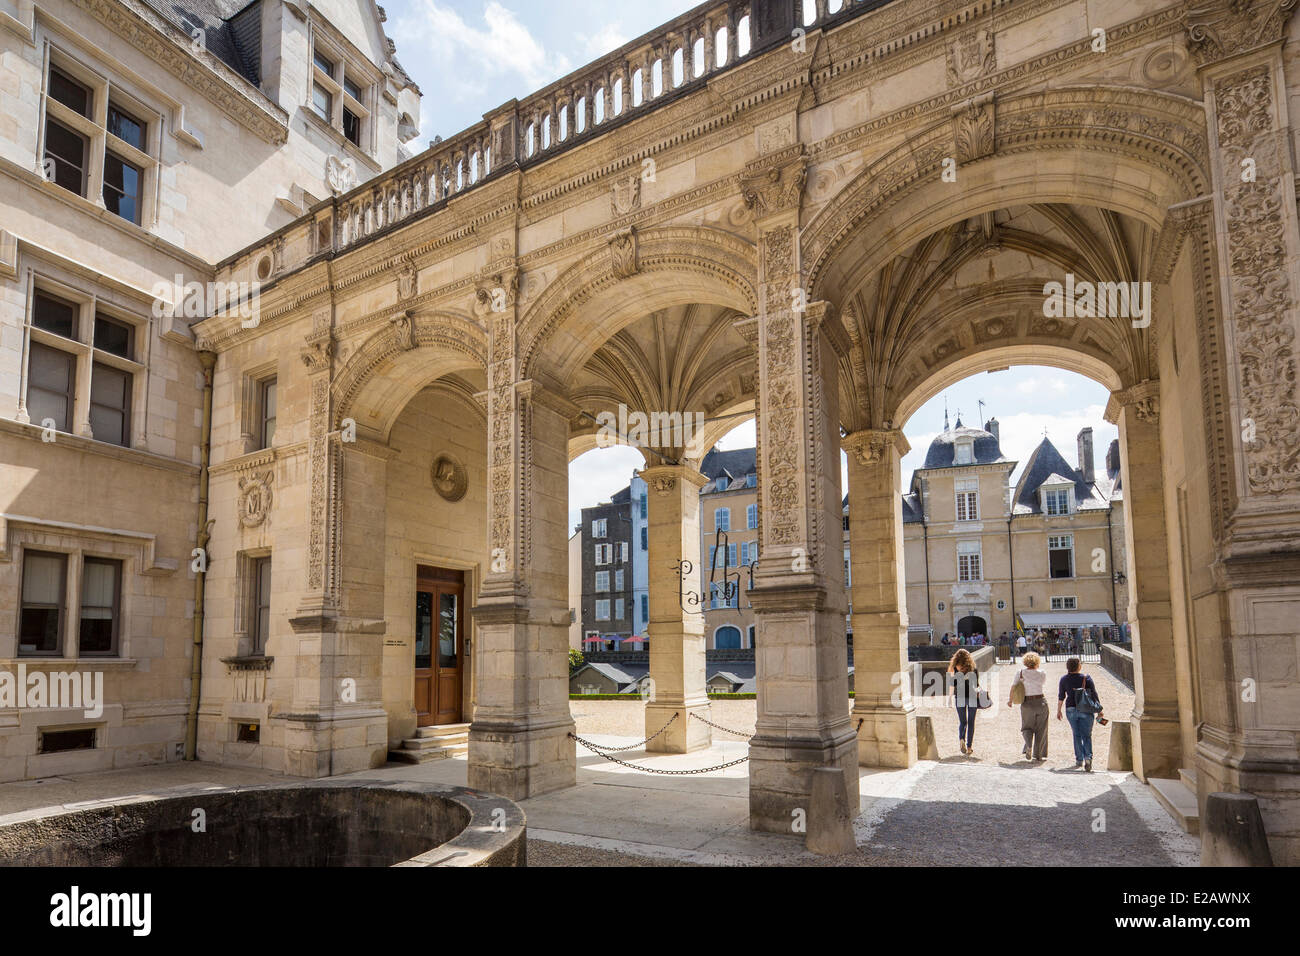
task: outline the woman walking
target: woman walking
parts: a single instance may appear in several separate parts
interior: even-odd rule
[[[963,755],[973,754],[973,740],[976,715],[978,708],[979,675],[970,652],[963,648],[958,650],[950,661],[947,673],[948,688],[954,695],[959,724],[959,745]]]
[[[1067,660],[1067,673],[1059,680],[1057,720],[1062,719],[1062,711],[1072,730],[1074,750],[1076,761],[1075,769],[1083,768],[1087,772],[1091,772],[1093,759],[1092,736],[1094,719],[1101,713],[1101,706],[1095,685],[1091,677],[1082,672],[1081,661],[1077,656]]]
[[[1024,698],[1021,704],[1021,730],[1025,745],[1023,752],[1025,758],[1040,762],[1046,759],[1048,750],[1047,734],[1049,709],[1044,694],[1046,676],[1039,667],[1041,659],[1038,653],[1030,651],[1023,656],[1024,668],[1019,672],[1011,688],[1022,685],[1024,689]],[[1013,700],[1009,698],[1008,707],[1014,706]]]

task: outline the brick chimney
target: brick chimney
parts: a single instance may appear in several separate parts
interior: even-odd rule
[[[1090,426],[1079,431],[1077,440],[1078,456],[1078,467],[1086,483],[1093,483],[1095,479],[1095,473],[1093,439],[1093,432]]]
[[[999,424],[996,418],[993,418],[985,423],[984,430],[992,434],[999,443],[1000,448],[1000,439]]]

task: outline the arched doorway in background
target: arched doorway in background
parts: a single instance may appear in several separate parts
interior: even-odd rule
[[[714,645],[715,649],[739,649],[741,645],[741,630],[728,624],[715,630]]]
[[[987,635],[988,631],[987,622],[981,617],[969,615],[960,619],[957,624],[957,631],[959,635],[969,638],[973,634],[979,633]]]

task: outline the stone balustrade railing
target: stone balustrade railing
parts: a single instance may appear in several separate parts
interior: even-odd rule
[[[648,112],[738,62],[797,38],[797,30],[818,29],[884,5],[891,0],[717,0],[700,6],[520,101],[511,101],[474,126],[445,141],[433,144],[426,152],[335,199],[336,221],[329,240],[337,253],[370,236],[480,184],[497,171],[513,165],[524,167],[543,161],[634,116]]]

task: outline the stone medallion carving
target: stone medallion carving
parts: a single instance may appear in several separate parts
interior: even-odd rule
[[[625,180],[616,181],[612,188],[612,211],[615,216],[625,215],[640,207],[641,203],[641,179],[639,175],[634,175]]]
[[[431,475],[434,488],[443,499],[449,502],[458,502],[466,495],[468,484],[465,468],[457,458],[449,453],[444,452],[435,457],[432,467]]]
[[[241,478],[239,482],[240,494],[238,502],[238,512],[240,524],[244,527],[249,528],[260,526],[268,519],[273,500],[271,486],[275,477],[270,471],[247,478]]]
[[[326,176],[327,182],[333,192],[337,194],[348,192],[357,185],[357,178],[354,161],[348,157],[341,157],[329,156],[326,161]]]

